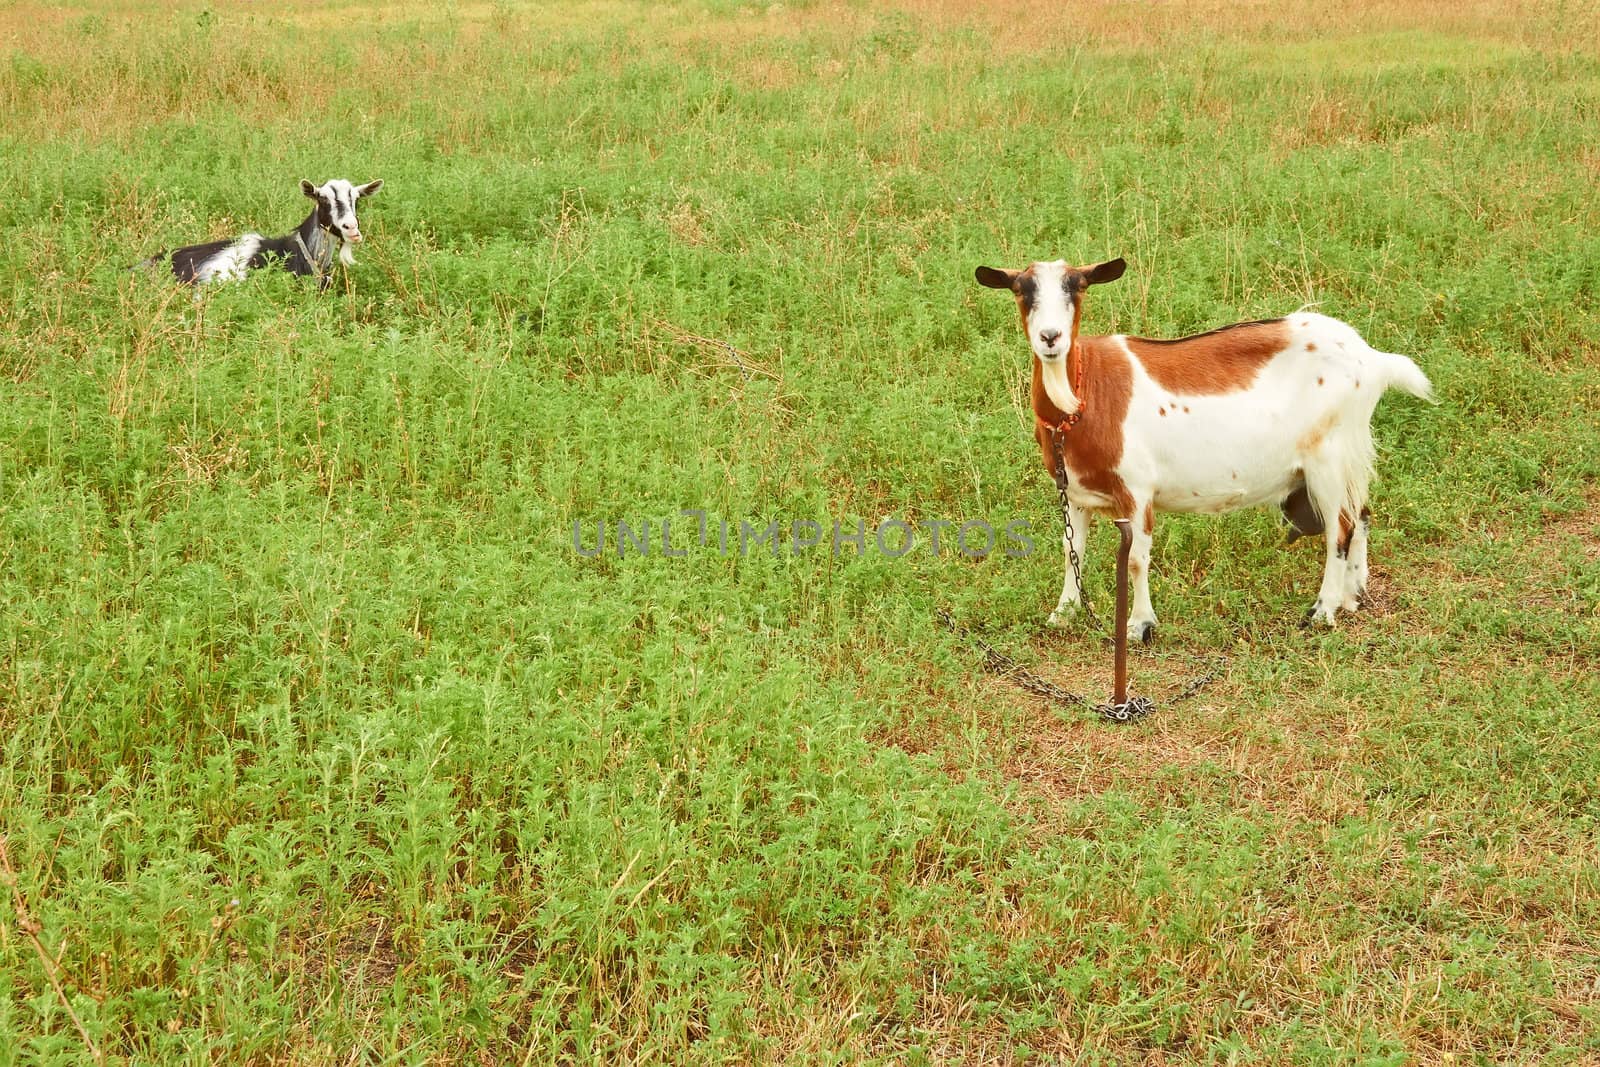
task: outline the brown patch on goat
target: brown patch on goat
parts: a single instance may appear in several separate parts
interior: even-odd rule
[[[1297,451],[1301,453],[1312,453],[1317,451],[1338,420],[1338,412],[1329,412],[1300,437],[1296,443]]]
[[[1157,340],[1134,337],[1124,338],[1128,349],[1158,385],[1172,393],[1190,395],[1217,395],[1243,391],[1250,387],[1262,368],[1289,346],[1289,326],[1283,319],[1235,324],[1202,334],[1175,340]]]
[[[1346,558],[1355,527],[1355,523],[1347,510],[1341,508],[1339,515],[1339,532],[1336,544],[1336,551],[1339,558]]]
[[[1144,531],[1146,535],[1152,535],[1153,533],[1155,522],[1153,502],[1147,502],[1144,509],[1143,516],[1143,521]]]
[[[1066,269],[1064,282],[1070,290],[1072,321],[1070,329],[1069,354],[1076,351],[1083,305],[1083,294],[1088,286],[1088,282],[1082,272],[1070,267]]]
[[[1111,506],[1103,509],[1119,517],[1131,514],[1134,501],[1116,470],[1123,454],[1123,431],[1132,392],[1132,369],[1125,353],[1110,337],[1080,337],[1068,356],[1069,379],[1076,382],[1079,364],[1083,367],[1082,415],[1078,423],[1061,434],[1062,451],[1071,477],[1085,490],[1110,498]],[[1036,435],[1047,470],[1054,476],[1055,466],[1052,437],[1066,416],[1050,399],[1043,383],[1041,362],[1034,356],[1031,395],[1036,421]]]
[[[1025,338],[1030,336],[1029,318],[1035,283],[1032,266],[1016,274],[1013,283],[1013,292],[1020,314]]]

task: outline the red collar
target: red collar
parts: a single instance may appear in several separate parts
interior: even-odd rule
[[[1070,363],[1075,355],[1077,358],[1076,369],[1073,375],[1073,390],[1079,407],[1073,412],[1064,416],[1060,423],[1052,428],[1059,434],[1064,434],[1079,422],[1086,409],[1086,397],[1084,391],[1084,359],[1075,337],[1067,356]]]

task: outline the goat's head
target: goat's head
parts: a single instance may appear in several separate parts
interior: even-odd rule
[[[1125,259],[1117,258],[1087,267],[1071,267],[1063,261],[1036,262],[1024,270],[1009,270],[980,266],[975,271],[976,280],[985,287],[1010,290],[1015,296],[1021,313],[1025,333],[1035,354],[1046,362],[1065,357],[1070,351],[1077,335],[1083,293],[1090,285],[1108,283],[1121,277],[1126,268]]]
[[[355,205],[358,199],[376,193],[383,184],[382,178],[356,187],[345,179],[332,179],[320,186],[303,179],[300,186],[304,194],[318,203],[317,220],[319,226],[328,231],[345,243],[360,243],[363,239],[357,219]]]

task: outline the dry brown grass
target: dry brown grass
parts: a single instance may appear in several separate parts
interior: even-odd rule
[[[594,38],[600,27],[625,28],[612,53],[619,65],[635,47],[664,47],[713,56],[745,85],[780,91],[827,69],[801,71],[791,60],[767,54],[773,39],[806,37],[841,54],[887,16],[899,13],[913,48],[919,31],[960,29],[976,35],[966,48],[916,54],[915,61],[960,70],[972,64],[1021,60],[1042,50],[1195,48],[1208,37],[1233,42],[1260,42],[1267,66],[1349,68],[1362,50],[1324,44],[1360,36],[1424,31],[1453,35],[1461,46],[1452,61],[1474,61],[1473,44],[1554,52],[1571,51],[1600,34],[1600,3],[1564,8],[1558,19],[1538,2],[1323,5],[1304,10],[1272,0],[1194,3],[1046,5],[1031,10],[1024,24],[1012,10],[939,0],[873,5],[822,3],[811,6],[756,5],[719,14],[675,7],[601,0],[579,5],[454,4],[423,8],[399,1],[352,5],[300,0],[257,11],[226,11],[227,30],[204,45],[212,55],[176,80],[158,71],[167,39],[182,33],[192,49],[195,25],[209,8],[199,2],[155,8],[141,0],[96,5],[93,33],[83,13],[29,0],[0,9],[0,42],[17,54],[49,58],[53,87],[6,98],[15,134],[123,139],[163,119],[195,120],[198,102],[226,98],[254,122],[273,122],[328,106],[336,86],[310,72],[288,79],[240,60],[254,53],[272,53],[294,31],[347,27],[359,60],[344,76],[367,87],[374,109],[398,108],[414,94],[447,95],[479,72],[486,37],[524,41],[533,60],[541,40]],[[1324,96],[1301,119],[1285,124],[1283,137],[1298,144],[1374,136],[1351,100]],[[373,41],[375,31],[415,27],[421,47],[402,55]],[[131,45],[132,66],[115,74],[105,69],[109,36]],[[1200,93],[1204,107],[1224,118],[1231,107],[1225,93]],[[1045,114],[1011,116],[1016,123],[1045,121]],[[538,73],[555,89],[560,73]]]
[[[1203,48],[1207,36],[1226,40],[1280,43],[1421,30],[1485,41],[1495,41],[1543,50],[1576,51],[1593,42],[1600,20],[1600,5],[1591,2],[1563,7],[1559,12],[1536,0],[1496,3],[1483,0],[1429,0],[1401,5],[1374,0],[1337,4],[1325,3],[1286,5],[1276,0],[1167,0],[1134,3],[1130,0],[1070,5],[1043,5],[1028,9],[1025,18],[1010,8],[976,6],[956,0],[902,0],[896,7],[942,28],[980,27],[992,34],[992,46],[1016,57],[1037,53],[1041,46],[1122,47],[1144,50]]]

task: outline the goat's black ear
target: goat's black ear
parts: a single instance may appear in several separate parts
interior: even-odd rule
[[[377,179],[357,188],[357,198],[370,196],[378,192],[383,184],[383,179]]]
[[[1124,258],[1118,258],[1097,264],[1085,269],[1084,273],[1088,284],[1103,284],[1115,281],[1123,276],[1127,265]]]
[[[978,266],[975,271],[975,277],[979,284],[989,288],[1000,289],[1011,289],[1018,272],[983,266]]]
[[[300,183],[301,190],[305,196],[314,199],[319,199],[319,193],[316,186],[308,180],[302,179]]]

